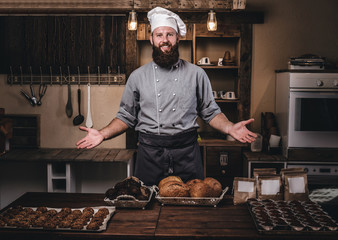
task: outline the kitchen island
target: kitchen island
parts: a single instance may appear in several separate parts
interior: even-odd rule
[[[108,223],[105,231],[97,232],[63,231],[1,228],[0,235],[2,240],[7,239],[90,239],[318,239],[338,239],[338,231],[310,233],[311,232],[284,234],[279,232],[273,234],[259,233],[256,228],[255,224],[246,205],[233,205],[231,196],[227,195],[217,207],[187,206],[163,206],[154,199],[148,205],[145,209],[124,209],[118,208]],[[57,208],[68,207],[73,208],[103,206],[107,206],[103,199],[105,194],[77,193],[47,193],[27,192],[7,207],[15,206],[32,207],[44,206]]]

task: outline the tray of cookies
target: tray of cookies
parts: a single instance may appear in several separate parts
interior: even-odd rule
[[[119,208],[138,208],[145,209],[146,205],[149,203],[152,198],[154,191],[154,187],[150,187],[145,185],[136,177],[132,176],[127,178],[122,181],[117,183],[114,187],[110,188],[106,191],[104,200],[107,205],[112,205]]]
[[[228,187],[222,189],[222,185],[215,179],[210,177],[203,180],[199,179],[194,179],[190,180],[185,183],[177,176],[170,176],[160,181],[159,185],[155,188],[156,192],[155,198],[163,205],[179,205],[202,206],[211,206],[216,207],[218,203],[222,200],[225,194],[228,190]]]
[[[52,208],[43,206],[39,207],[27,207],[18,206],[7,209],[0,216],[0,228],[7,228],[30,229],[37,229],[61,231],[93,231],[98,232],[106,230],[107,223],[114,213],[115,211],[115,207],[111,207],[101,206],[97,207],[75,208],[63,207],[65,208]]]

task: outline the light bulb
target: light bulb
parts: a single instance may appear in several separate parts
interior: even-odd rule
[[[217,29],[217,24],[216,13],[212,10],[210,10],[209,14],[208,12],[208,16],[207,25],[208,31],[216,31]]]
[[[129,13],[128,24],[128,30],[133,30],[131,31],[137,30],[137,15],[135,11],[133,9],[132,12]]]

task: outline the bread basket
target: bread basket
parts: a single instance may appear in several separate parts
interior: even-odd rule
[[[163,205],[179,205],[200,206],[211,206],[216,207],[219,202],[223,199],[225,193],[228,191],[229,187],[227,187],[223,189],[221,195],[218,197],[203,197],[199,198],[187,197],[161,197],[159,194],[159,190],[157,186],[153,189],[157,192],[155,198]]]
[[[147,187],[150,191],[149,198],[146,200],[141,200],[137,199],[133,196],[129,195],[121,195],[116,198],[112,200],[106,197],[104,199],[105,203],[109,205],[112,205],[119,208],[138,208],[145,209],[146,205],[149,203],[152,198],[155,186],[150,187],[142,184],[142,186]]]

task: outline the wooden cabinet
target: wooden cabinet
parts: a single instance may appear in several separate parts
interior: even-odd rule
[[[13,149],[37,149],[40,145],[40,115],[32,114],[8,114],[0,116],[0,119],[7,119],[11,120],[12,124],[11,133],[12,131],[11,137],[9,140],[9,146],[6,148]]]
[[[234,177],[239,176],[243,176],[243,165],[242,154],[247,145],[239,142],[233,142],[225,140],[219,139],[202,139],[199,143],[202,149],[204,165],[204,173],[205,177],[212,177],[220,181],[223,187],[223,188],[227,186],[232,187]]]

